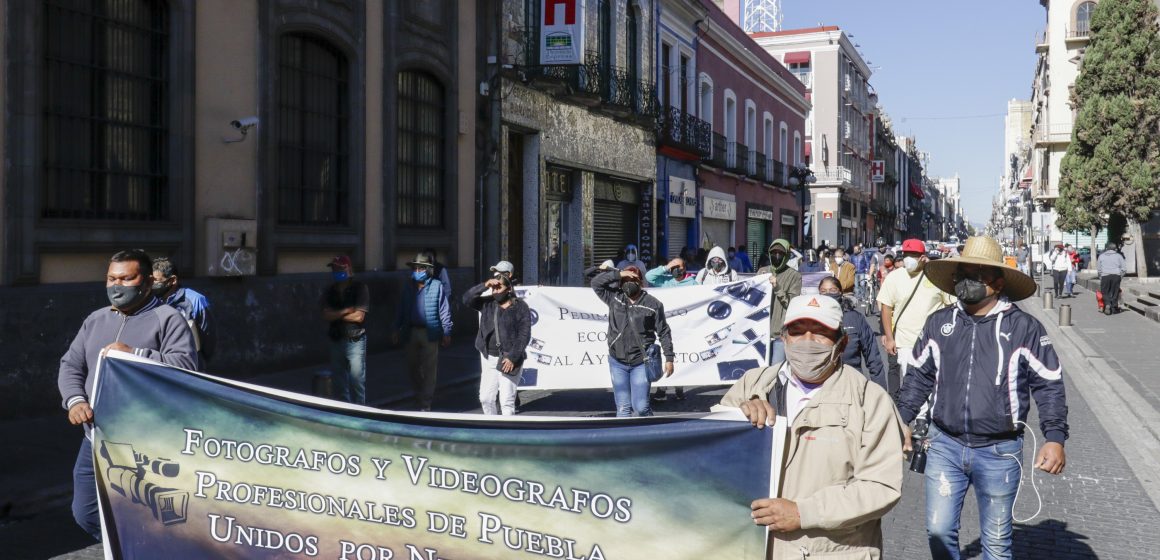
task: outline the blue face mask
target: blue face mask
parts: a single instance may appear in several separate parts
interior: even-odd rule
[[[349,277],[348,273],[344,270],[336,270],[332,272],[332,276],[335,282],[342,282],[346,281]]]
[[[428,272],[425,270],[420,271],[413,271],[412,276],[413,280],[417,282],[424,282],[428,280],[429,276]]]

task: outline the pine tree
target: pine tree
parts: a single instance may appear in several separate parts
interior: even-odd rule
[[[1125,219],[1143,223],[1150,218],[1152,210],[1160,205],[1160,28],[1157,23],[1158,9],[1152,0],[1115,0],[1099,2],[1092,16],[1090,42],[1083,55],[1081,70],[1072,93],[1072,104],[1078,109],[1073,138],[1061,163],[1057,226],[1064,231],[1123,224]]]

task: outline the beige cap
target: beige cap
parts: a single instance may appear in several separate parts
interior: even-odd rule
[[[816,295],[801,295],[792,299],[788,306],[783,324],[787,326],[797,321],[804,320],[812,320],[834,330],[840,330],[843,312],[840,305],[835,299],[828,296]]]

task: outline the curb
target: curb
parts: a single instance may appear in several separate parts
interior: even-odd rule
[[[1116,447],[1124,458],[1156,508],[1160,510],[1160,475],[1154,467],[1160,463],[1160,413],[1141,397],[1107,361],[1104,357],[1079,336],[1075,335],[1074,327],[1059,327],[1055,318],[1034,299],[1029,299],[1024,309],[1037,318],[1056,341],[1067,343],[1055,345],[1057,352],[1068,365],[1068,375]]]

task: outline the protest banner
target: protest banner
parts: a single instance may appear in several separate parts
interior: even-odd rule
[[[338,403],[180,370],[117,351],[100,361],[94,392],[94,460],[108,558],[323,558],[393,560],[518,559],[763,558],[767,532],[750,520],[750,501],[768,496],[771,473],[770,431],[757,431],[736,412],[632,419],[503,418],[461,414],[400,413]]]
[[[744,277],[735,283],[712,286],[699,285],[648,289],[664,306],[675,349],[674,374],[653,384],[659,386],[724,385],[734,383],[746,370],[766,366],[766,349],[769,342],[770,298],[770,274]],[[551,287],[517,287],[517,293],[532,310],[532,334],[520,389],[561,389],[606,388],[611,386],[607,356],[608,308],[590,288]],[[811,284],[802,288],[805,293],[816,293],[817,283],[826,273],[806,274]]]

